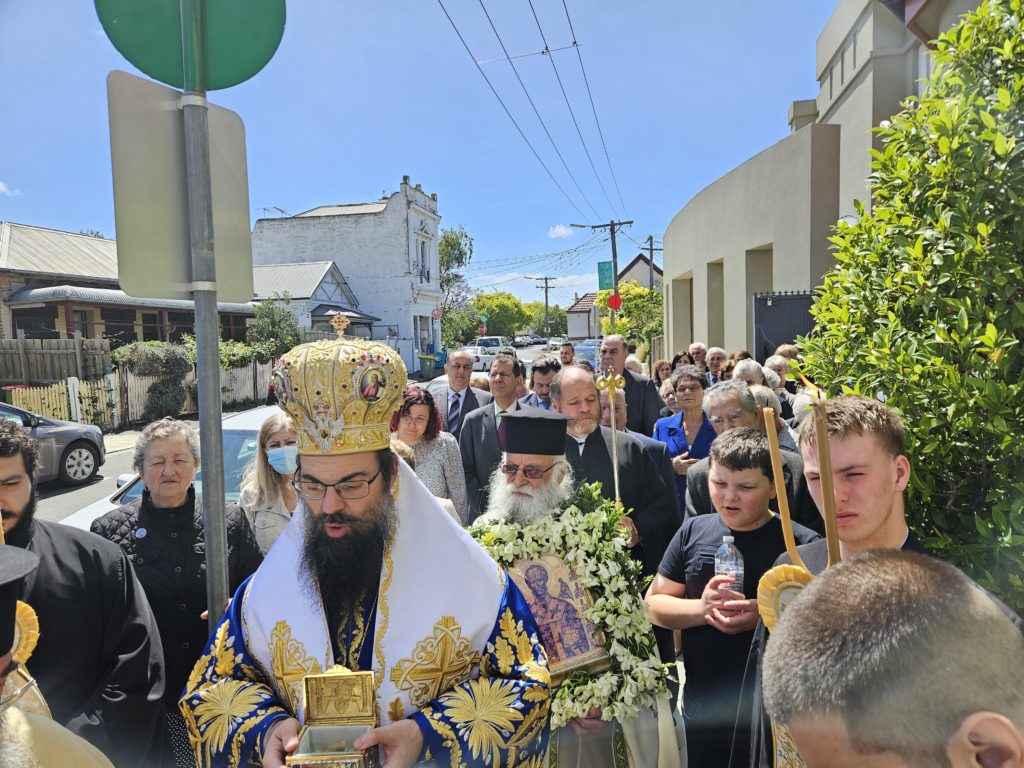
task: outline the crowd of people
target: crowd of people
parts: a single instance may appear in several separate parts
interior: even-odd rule
[[[32,744],[33,723],[4,712],[34,686],[64,735],[84,766],[280,766],[296,750],[305,711],[301,678],[339,666],[376,672],[377,726],[359,738],[355,749],[378,749],[386,766],[543,764],[618,765],[610,714],[594,707],[550,736],[552,631],[565,609],[537,612],[536,606],[566,603],[535,578],[526,592],[465,531],[511,522],[525,525],[553,516],[581,483],[599,483],[602,498],[622,505],[620,544],[649,584],[642,594],[659,658],[680,667],[681,694],[670,725],[638,730],[623,722],[629,765],[772,766],[788,747],[816,766],[872,765],[880,752],[903,757],[876,765],[1024,765],[1020,619],[960,573],[929,558],[904,518],[904,493],[912,472],[899,415],[876,400],[845,395],[825,403],[842,565],[827,569],[823,488],[809,395],[794,377],[798,348],[784,344],[761,365],[748,353],[695,344],[641,373],[621,335],[602,338],[596,369],[624,386],[615,388],[575,361],[572,345],[534,359],[530,371],[514,354],[500,352],[477,387],[468,353],[455,350],[446,360],[447,390],[438,394],[407,384],[402,361],[385,345],[345,338],[296,347],[275,368],[279,412],[265,421],[237,503],[226,508],[230,604],[207,606],[203,502],[194,485],[200,459],[197,435],[181,422],[163,418],[143,429],[132,459],[145,487],[141,497],[93,522],[91,534],[35,518],[38,445],[17,425],[0,421],[0,505],[6,542],[0,566],[0,766],[44,765]],[[757,606],[758,581],[773,565],[789,562],[777,494],[784,487],[798,554],[816,579],[768,636]],[[967,661],[947,653],[919,653],[885,637],[918,637],[926,649],[947,632],[961,633],[964,652],[990,647],[1002,657]],[[14,621],[13,603],[18,597],[38,615],[38,640],[27,663],[3,628]],[[741,583],[715,572],[714,552],[730,536],[745,562]],[[958,664],[969,670],[971,695],[959,709],[942,698],[940,679],[956,689]],[[910,709],[927,707],[939,717],[903,744]],[[777,485],[767,431],[778,435],[783,478]],[[14,694],[12,674],[19,663],[35,675]],[[851,660],[846,632],[871,648]],[[211,637],[207,611],[222,617]],[[635,740],[655,740],[654,756]],[[965,602],[949,617],[939,607]],[[914,675],[893,686],[907,664]]]

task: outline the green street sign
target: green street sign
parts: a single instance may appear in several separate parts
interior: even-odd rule
[[[224,89],[248,80],[265,66],[275,53],[283,36],[285,21],[285,0],[205,0],[205,74],[202,90]],[[94,0],[97,14],[107,35],[118,51],[143,72],[154,79],[178,89],[184,88],[181,9],[181,0]]]
[[[614,287],[614,281],[613,264],[610,260],[605,262],[598,262],[599,290],[612,290]]]
[[[487,323],[489,319],[489,315],[483,312],[480,316],[480,320],[485,324]]]

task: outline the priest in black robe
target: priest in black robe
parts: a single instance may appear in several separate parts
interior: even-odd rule
[[[40,639],[28,665],[56,721],[94,745],[118,766],[144,766],[161,716],[164,685],[163,655],[155,619],[129,561],[118,546],[87,532],[59,524],[34,519],[36,498],[33,475],[38,459],[38,447],[20,426],[0,419],[0,507],[6,543],[36,553],[40,567],[23,582],[21,599],[33,607],[39,619]]]
[[[586,369],[569,365],[557,374],[551,385],[552,408],[568,416],[566,442],[566,458],[572,466],[577,482],[601,482],[603,497],[615,500],[615,488],[613,468],[613,439],[616,443],[620,499],[625,508],[632,511],[623,521],[632,528],[630,545],[632,557],[641,563],[645,577],[654,575],[668,545],[682,522],[676,497],[666,485],[657,467],[640,441],[630,435],[600,426],[601,409],[596,381]],[[659,650],[664,661],[673,661],[675,656],[670,632],[656,629]]]

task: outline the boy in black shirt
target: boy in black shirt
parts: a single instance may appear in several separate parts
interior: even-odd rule
[[[758,581],[785,549],[781,521],[768,507],[775,494],[768,439],[757,428],[737,428],[724,433],[713,442],[710,454],[709,493],[717,514],[697,516],[686,521],[669,545],[646,597],[651,621],[657,626],[682,630],[683,658],[685,668],[684,713],[687,718],[687,748],[690,765],[708,768],[728,765],[735,722],[745,727],[750,722],[749,701],[737,712],[747,652],[758,618],[756,596]],[[730,575],[715,576],[714,556],[725,535],[731,535],[744,560],[743,594],[729,590]],[[794,535],[800,545],[820,538],[814,531],[794,523]],[[738,742],[736,746],[745,755],[749,746]]]

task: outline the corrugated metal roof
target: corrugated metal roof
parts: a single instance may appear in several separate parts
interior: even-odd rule
[[[7,222],[0,222],[0,270],[106,279],[116,281],[118,272],[116,244],[114,240]]]
[[[304,262],[253,266],[253,286],[254,294],[257,299],[271,298],[275,293],[286,294],[295,299],[309,299],[316,290],[333,264],[331,261],[317,261],[313,262]]]
[[[305,217],[328,216],[381,213],[387,206],[387,201],[382,202],[339,205],[333,205],[321,206],[296,215],[295,217]]]
[[[594,307],[597,295],[596,292],[589,292],[578,298],[566,311],[569,312],[588,312]]]
[[[25,289],[11,294],[6,303],[11,306],[61,301],[97,304],[107,304],[170,309],[194,310],[193,301],[132,297],[120,290],[64,285]],[[254,310],[252,304],[218,302],[218,310],[223,312],[253,314]]]

